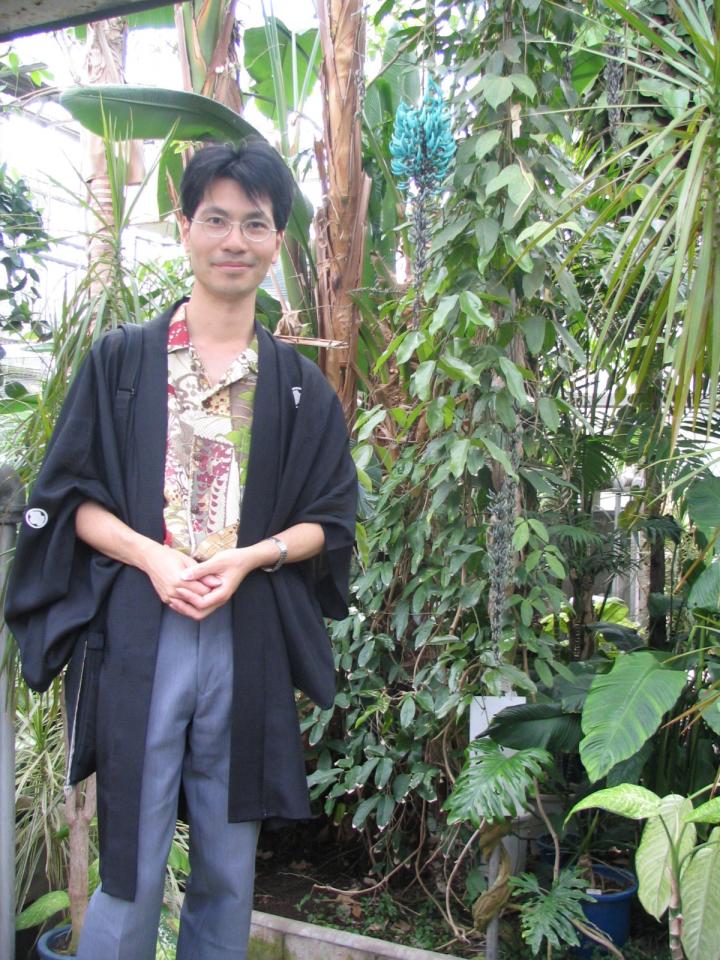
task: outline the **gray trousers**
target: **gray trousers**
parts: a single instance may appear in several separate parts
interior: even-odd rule
[[[245,960],[252,905],[255,853],[259,823],[227,823],[232,677],[232,645],[230,605],[226,606],[199,623],[166,609],[162,623],[146,743],[140,807],[137,891],[133,902],[111,897],[98,888],[91,899],[79,944],[78,960],[154,960],[166,865],[175,827],[178,790],[182,779],[190,821],[190,875],[181,913],[177,960]]]

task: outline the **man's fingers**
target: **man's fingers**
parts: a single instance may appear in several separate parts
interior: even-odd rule
[[[197,608],[176,597],[167,604],[173,611],[194,620],[202,620],[207,616],[207,612]]]
[[[206,598],[201,598],[193,594],[188,594],[187,599],[178,596],[174,597],[169,601],[168,606],[176,612],[196,621],[199,621],[206,618],[222,605],[224,600],[205,605]]]
[[[183,581],[182,586],[178,585],[175,591],[179,593],[180,591],[185,590],[198,596],[203,596],[210,592],[215,586],[204,581],[191,581],[187,582]]]
[[[224,593],[217,588],[208,591],[202,595],[192,591],[184,587],[178,587],[176,592],[179,598],[191,605],[196,609],[205,610],[218,606],[225,602],[227,598]]]

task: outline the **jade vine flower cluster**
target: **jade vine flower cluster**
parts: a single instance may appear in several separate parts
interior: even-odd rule
[[[427,90],[420,107],[414,108],[401,103],[397,111],[393,135],[390,145],[392,173],[398,177],[400,188],[406,191],[413,182],[420,193],[435,193],[439,191],[455,153],[456,147],[451,131],[449,114],[444,105],[441,90],[433,80],[429,80]]]

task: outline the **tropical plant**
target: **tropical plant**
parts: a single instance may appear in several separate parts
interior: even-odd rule
[[[237,52],[238,30],[234,6],[231,0],[194,0],[175,8],[175,19],[179,44],[179,51],[185,90],[200,94],[224,105],[237,114],[242,113],[243,102],[239,84],[239,66]]]
[[[549,889],[542,888],[537,877],[529,872],[510,879],[510,886],[521,902],[520,920],[522,937],[536,956],[540,951],[544,942],[547,946],[549,955],[553,947],[578,946],[580,942],[578,930],[585,932],[589,930],[582,906],[583,902],[592,902],[593,898],[587,891],[587,880],[574,868],[563,868],[553,880]]]
[[[568,819],[581,810],[598,808],[635,820],[647,820],[635,860],[639,884],[639,899],[646,911],[660,921],[667,911],[671,955],[674,960],[716,960],[720,955],[720,827],[714,827],[704,839],[698,837],[697,825],[720,824],[720,799],[714,798],[694,808],[691,799],[675,793],[662,797],[640,786],[624,783],[591,794],[574,806],[568,815]]]
[[[338,198],[362,199],[348,184],[370,174],[365,251],[359,253],[364,216],[340,290],[356,348],[346,369],[358,388],[353,449],[363,488],[351,616],[332,630],[341,684],[333,712],[301,706],[313,797],[343,835],[352,825],[363,838],[377,883],[354,893],[368,893],[407,870],[448,915],[445,891],[478,886],[464,849],[473,828],[440,810],[461,773],[472,697],[512,686],[538,701],[498,718],[490,734],[504,744],[559,754],[546,782],[591,788],[579,762],[580,743],[593,775],[615,783],[637,777],[661,795],[705,782],[718,731],[716,642],[720,585],[713,530],[694,519],[693,479],[702,478],[704,503],[714,501],[699,438],[682,434],[683,400],[675,404],[676,430],[661,421],[670,390],[677,390],[713,301],[699,292],[716,268],[704,239],[712,208],[712,148],[717,112],[706,95],[717,83],[706,67],[716,47],[694,42],[717,28],[682,0],[676,13],[659,4],[536,3],[392,4],[386,0],[368,21],[370,49],[383,48],[378,72],[362,90],[361,47],[352,48],[362,17],[322,41],[323,71],[332,70],[332,39],[341,41],[349,108],[339,154]],[[400,102],[418,105],[432,75],[447,102],[458,153],[433,215],[426,262],[391,166],[390,146]],[[176,178],[181,165],[177,144],[186,140],[241,137],[250,130],[237,114],[189,93],[127,88],[66,93],[64,100],[84,122],[103,130],[102,107],[124,132],[132,110],[135,135],[172,137],[164,162]],[[321,38],[309,32],[294,37],[270,16],[263,29],[246,32],[245,59],[253,94],[277,120],[280,147],[298,172],[311,164],[288,129],[315,80]],[[308,240],[310,212],[298,201],[285,262],[289,305],[304,332],[317,333],[315,284],[324,254],[315,259]],[[639,562],[654,565],[652,653],[609,598],[612,577],[638,563],[629,543],[639,532],[655,541]],[[597,500],[629,467],[637,477],[618,531],[598,521]],[[531,943],[562,936],[562,911],[545,913],[529,886],[526,900],[540,906]],[[627,696],[641,709],[624,730],[597,707],[604,696],[622,710]],[[553,897],[572,913],[574,883],[556,874]],[[177,201],[161,176],[159,209],[169,213]],[[703,386],[698,403],[709,426],[718,418]],[[703,213],[683,224],[676,205],[687,200]],[[327,3],[329,34],[340,22]]]
[[[320,169],[324,190],[323,206],[316,216],[317,250],[316,262],[318,278],[317,289],[318,327],[320,336],[344,344],[341,348],[322,350],[319,364],[341,399],[347,420],[351,423],[357,410],[355,369],[360,313],[353,296],[362,281],[370,181],[362,167],[361,129],[362,83],[365,49],[365,15],[362,0],[319,0],[318,11],[323,58],[320,75],[323,98],[323,157]]]
[[[671,444],[677,439],[688,402],[696,416],[705,397],[712,415],[716,401],[720,356],[715,348],[720,262],[717,249],[718,197],[718,145],[720,141],[720,4],[715,0],[681,0],[671,5],[627,4],[619,0],[605,0],[610,12],[586,20],[586,67],[592,77],[592,55],[596,60],[596,77],[604,63],[616,78],[607,98],[613,105],[616,150],[603,151],[592,129],[586,177],[573,196],[596,214],[569,250],[565,263],[586,255],[590,239],[613,226],[614,240],[595,303],[604,314],[594,356],[604,359],[627,340],[632,345],[617,385],[622,396],[631,383],[637,389],[656,374],[656,347],[668,369],[658,427],[669,413],[672,421]],[[534,242],[559,228],[560,218],[536,230]]]
[[[0,326],[5,332],[33,334],[44,339],[47,335],[47,328],[37,315],[35,308],[40,295],[40,282],[39,269],[42,256],[49,248],[50,239],[43,225],[42,217],[26,183],[22,178],[12,176],[4,163],[0,167],[0,262],[5,272],[5,281],[0,292]]]
[[[61,889],[66,876],[67,862],[67,829],[62,812],[64,773],[64,739],[60,684],[56,682],[44,699],[23,686],[17,688],[15,708],[16,726],[15,740],[16,850],[16,903],[26,905],[31,884],[36,877],[44,874],[51,889],[58,892],[53,895],[51,913],[43,915],[41,919],[70,907],[67,892]],[[18,929],[22,929],[28,918],[21,913],[18,919]],[[32,926],[36,923],[32,914],[26,926]],[[35,911],[41,910],[49,903],[46,899]]]

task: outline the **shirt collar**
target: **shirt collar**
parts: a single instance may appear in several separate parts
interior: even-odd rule
[[[181,303],[172,318],[168,328],[167,351],[171,353],[184,349],[189,351],[192,361],[204,375],[202,364],[194,348],[188,332],[185,304]],[[257,374],[258,368],[258,348],[257,337],[253,337],[252,343],[234,359],[222,379],[207,390],[208,395],[244,377],[250,372]]]

